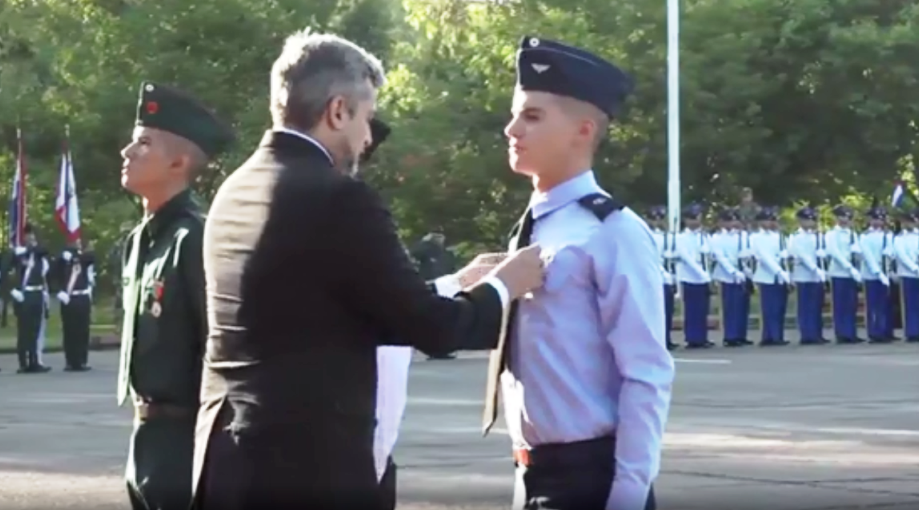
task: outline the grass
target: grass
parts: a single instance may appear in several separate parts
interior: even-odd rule
[[[95,336],[115,333],[115,315],[110,299],[103,299],[96,304],[93,309],[93,323],[91,327],[91,336]],[[62,349],[62,341],[60,311],[58,303],[52,299],[52,304],[47,325],[45,351],[56,351]],[[6,328],[0,328],[0,352],[16,352],[16,319],[11,306],[8,310],[7,323]]]

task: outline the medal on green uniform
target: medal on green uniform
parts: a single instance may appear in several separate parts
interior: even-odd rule
[[[162,310],[162,306],[161,301],[163,296],[164,286],[163,281],[157,281],[153,283],[154,301],[151,306],[150,312],[153,317],[157,318],[161,316]]]

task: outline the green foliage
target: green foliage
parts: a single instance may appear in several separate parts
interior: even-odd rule
[[[240,144],[197,183],[206,200],[226,175],[248,155],[267,126],[268,70],[286,35],[305,26],[339,32],[378,53],[390,69],[389,82],[381,100],[381,113],[396,129],[364,173],[389,199],[405,236],[414,238],[441,224],[450,240],[466,242],[459,252],[499,246],[528,198],[529,184],[508,170],[504,135],[514,78],[513,59],[522,32],[588,47],[626,68],[637,79],[637,91],[594,164],[601,182],[618,197],[637,207],[665,201],[667,156],[666,115],[666,12],[662,0],[602,1],[521,0],[505,2],[470,2],[466,0],[196,0],[5,0],[0,6],[0,183],[9,183],[15,160],[15,127],[25,130],[30,169],[30,216],[47,231],[53,230],[52,204],[63,126],[69,123],[85,228],[101,253],[113,242],[123,221],[137,217],[138,207],[119,189],[120,148],[127,141],[132,125],[138,85],[144,78],[173,84],[197,94],[237,128]],[[741,186],[753,187],[760,203],[789,206],[801,202],[834,203],[845,199],[863,207],[876,194],[886,201],[893,180],[913,169],[919,154],[919,102],[914,95],[919,77],[918,5],[913,2],[862,0],[683,0],[681,26],[682,181],[685,201],[732,202]]]

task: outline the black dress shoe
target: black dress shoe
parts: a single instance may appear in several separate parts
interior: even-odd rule
[[[33,373],[46,373],[52,371],[51,367],[40,364],[36,364],[38,365],[33,365],[29,367],[29,371]]]

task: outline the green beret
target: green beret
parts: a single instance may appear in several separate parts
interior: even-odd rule
[[[232,130],[203,105],[188,94],[173,88],[148,82],[141,83],[135,125],[163,130],[187,139],[197,145],[207,156],[212,158],[220,153],[230,145],[234,138]]]

